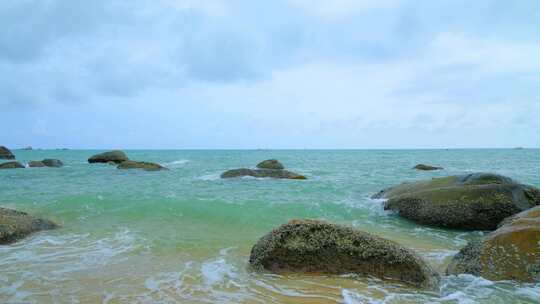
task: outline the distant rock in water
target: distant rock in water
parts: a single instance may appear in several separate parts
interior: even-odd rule
[[[48,167],[61,167],[63,166],[63,162],[57,159],[44,159],[42,162]]]
[[[29,167],[54,167],[56,168],[61,167],[64,165],[63,164],[60,160],[56,159],[45,159],[41,161],[30,161],[28,164]]]
[[[30,146],[29,146],[22,148],[22,150],[32,150],[34,149]]]
[[[304,176],[290,171],[285,170],[265,169],[252,169],[243,168],[239,169],[235,169],[224,172],[221,176],[221,178],[231,178],[249,176],[259,178],[269,178],[290,179],[298,179],[303,180],[308,179]]]
[[[0,163],[0,169],[10,169],[25,168],[25,166],[21,164],[21,163],[17,161],[12,161],[14,162],[10,162]]]
[[[371,234],[348,227],[315,220],[294,220],[275,229],[260,239],[252,248],[249,261],[250,265],[256,270],[265,270],[277,273],[288,273],[292,272],[312,274],[346,274],[350,273],[400,281],[419,287],[431,289],[438,289],[440,277],[428,264],[412,251],[398,244]]]
[[[278,160],[272,159],[268,159],[270,160],[266,160],[259,163],[256,167],[262,169],[271,169],[280,170],[284,169],[284,167]]]
[[[0,244],[9,244],[21,239],[34,232],[58,228],[58,225],[51,221],[34,217],[27,214],[27,213],[0,207]]]
[[[373,198],[386,198],[385,209],[396,211],[400,216],[422,224],[439,227],[466,230],[495,230],[500,222],[507,217],[540,204],[540,190],[532,186],[520,184],[507,177],[489,173],[476,173],[464,175],[436,178],[426,181],[406,183],[383,190],[373,196]]]
[[[158,164],[149,162],[136,161],[132,161],[128,160],[121,163],[117,168],[120,169],[142,169],[147,171],[151,171],[168,170],[168,169]]]
[[[417,164],[413,169],[421,170],[426,171],[440,170],[444,169],[442,167],[434,166],[423,164]]]
[[[39,167],[45,167],[45,163],[44,165],[43,161],[31,161],[29,162],[28,163],[28,167],[34,168]]]
[[[540,281],[540,206],[524,211],[504,221],[501,227],[487,235],[480,240],[471,241],[454,257],[447,269],[447,274],[454,274],[467,273],[484,277],[490,280],[514,280],[526,282],[535,282]]]
[[[287,170],[284,170],[284,166],[278,161],[274,159],[269,159],[271,160],[266,160],[257,164],[257,169],[252,169],[244,168],[229,170],[225,172],[221,175],[221,178],[231,178],[249,176],[259,178],[268,178],[291,179],[298,179],[303,180],[308,179],[304,176]]]
[[[112,150],[114,151],[110,151],[95,155],[89,158],[88,161],[90,163],[107,163],[112,161],[113,162],[117,164],[119,164],[125,161],[129,160],[125,153],[123,151],[117,150]]]
[[[15,159],[15,157],[13,153],[8,149],[4,146],[0,146],[0,159],[6,159],[10,160]]]

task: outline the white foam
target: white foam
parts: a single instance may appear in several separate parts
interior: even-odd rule
[[[341,293],[343,298],[343,302],[347,304],[381,304],[385,302],[377,299],[375,299],[371,298],[347,289],[342,289]]]
[[[201,268],[201,272],[206,285],[212,286],[225,281],[231,281],[237,277],[235,267],[231,264],[228,263],[225,259],[228,253],[232,248],[227,248],[220,250],[220,256],[214,259],[202,263]]]
[[[529,299],[540,302],[540,284],[535,285],[537,286],[533,286],[521,287],[517,289],[516,294],[522,295],[523,296]]]
[[[220,179],[220,175],[219,173],[215,173],[213,174],[209,174],[201,176],[198,179],[206,181],[213,181],[218,180]]]
[[[167,167],[179,167],[184,165],[188,163],[190,161],[186,159],[180,159],[182,160],[177,160],[170,162],[162,164]]]

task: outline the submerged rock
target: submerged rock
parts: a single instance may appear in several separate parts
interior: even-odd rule
[[[533,208],[520,213],[504,221],[502,226],[480,240],[471,241],[454,257],[447,269],[447,274],[454,274],[467,273],[493,280],[514,280],[528,282],[540,281],[540,206]]]
[[[425,171],[441,170],[443,169],[442,167],[434,166],[423,164],[418,164],[412,169],[415,169]]]
[[[64,165],[63,164],[60,160],[54,159],[45,159],[41,161],[30,161],[28,164],[29,167],[54,167],[56,168],[61,167]]]
[[[227,171],[222,174],[220,178],[231,178],[248,176],[260,178],[267,178],[294,179],[299,179],[303,180],[308,179],[304,176],[290,171],[285,170],[267,169],[250,169],[243,168],[237,169]]]
[[[9,244],[21,239],[34,232],[58,228],[59,226],[53,222],[48,220],[34,217],[24,212],[14,210],[0,207],[0,244]]]
[[[142,169],[147,171],[151,171],[168,170],[168,169],[158,164],[149,162],[136,161],[132,161],[128,160],[121,163],[117,168],[120,169]]]
[[[17,161],[12,161],[14,162],[10,162],[0,163],[0,169],[11,169],[22,168],[26,168],[21,163]]]
[[[112,161],[113,162],[117,164],[119,164],[125,161],[129,160],[125,153],[123,151],[117,150],[112,150],[114,151],[110,151],[95,155],[89,158],[88,161],[90,163],[107,163]]]
[[[266,270],[276,273],[286,273],[293,272],[319,274],[345,274],[350,273],[400,281],[424,288],[437,289],[439,282],[439,275],[414,252],[394,242],[348,227],[315,220],[294,220],[275,229],[260,239],[252,248],[249,263],[256,270]]]
[[[266,160],[259,163],[256,167],[262,169],[271,169],[280,170],[284,169],[284,167],[278,160],[272,159],[268,159],[270,160]]]
[[[468,230],[494,230],[503,219],[540,204],[540,190],[534,187],[520,184],[507,177],[489,173],[477,173],[457,176],[451,176],[424,181],[406,183],[383,190],[372,197],[377,198],[387,198],[385,209],[394,210],[401,216],[419,223],[439,227]]]
[[[0,159],[9,159],[7,160],[15,159],[15,157],[13,153],[7,148],[4,146],[0,146]]]

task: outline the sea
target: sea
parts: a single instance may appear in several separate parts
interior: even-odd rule
[[[31,168],[0,171],[0,206],[24,211],[60,223],[61,229],[39,232],[13,244],[0,246],[0,303],[411,303],[540,303],[540,283],[496,282],[470,275],[444,276],[439,291],[425,291],[401,284],[352,274],[317,276],[299,274],[279,275],[249,270],[248,263],[251,248],[263,235],[292,219],[320,219],[353,227],[396,242],[415,251],[443,275],[450,260],[469,240],[480,237],[485,233],[441,229],[415,224],[383,209],[383,201],[370,198],[379,190],[399,183],[449,175],[477,172],[492,172],[508,176],[523,183],[540,187],[540,149],[441,149],[436,150],[124,150],[130,159],[155,162],[167,167],[170,171],[119,170],[108,164],[89,164],[86,159],[103,150],[13,150],[18,160],[22,162],[47,158],[61,159],[66,166],[59,168]],[[307,176],[309,180],[287,180],[248,178],[221,179],[220,174],[229,169],[255,166],[258,162],[270,158],[280,160],[287,169]],[[445,170],[426,172],[411,169],[418,163],[441,165]]]

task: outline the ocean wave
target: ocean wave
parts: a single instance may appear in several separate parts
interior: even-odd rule
[[[167,167],[179,167],[184,165],[191,161],[190,160],[184,159],[179,159],[181,160],[177,160],[170,162],[161,164]]]

